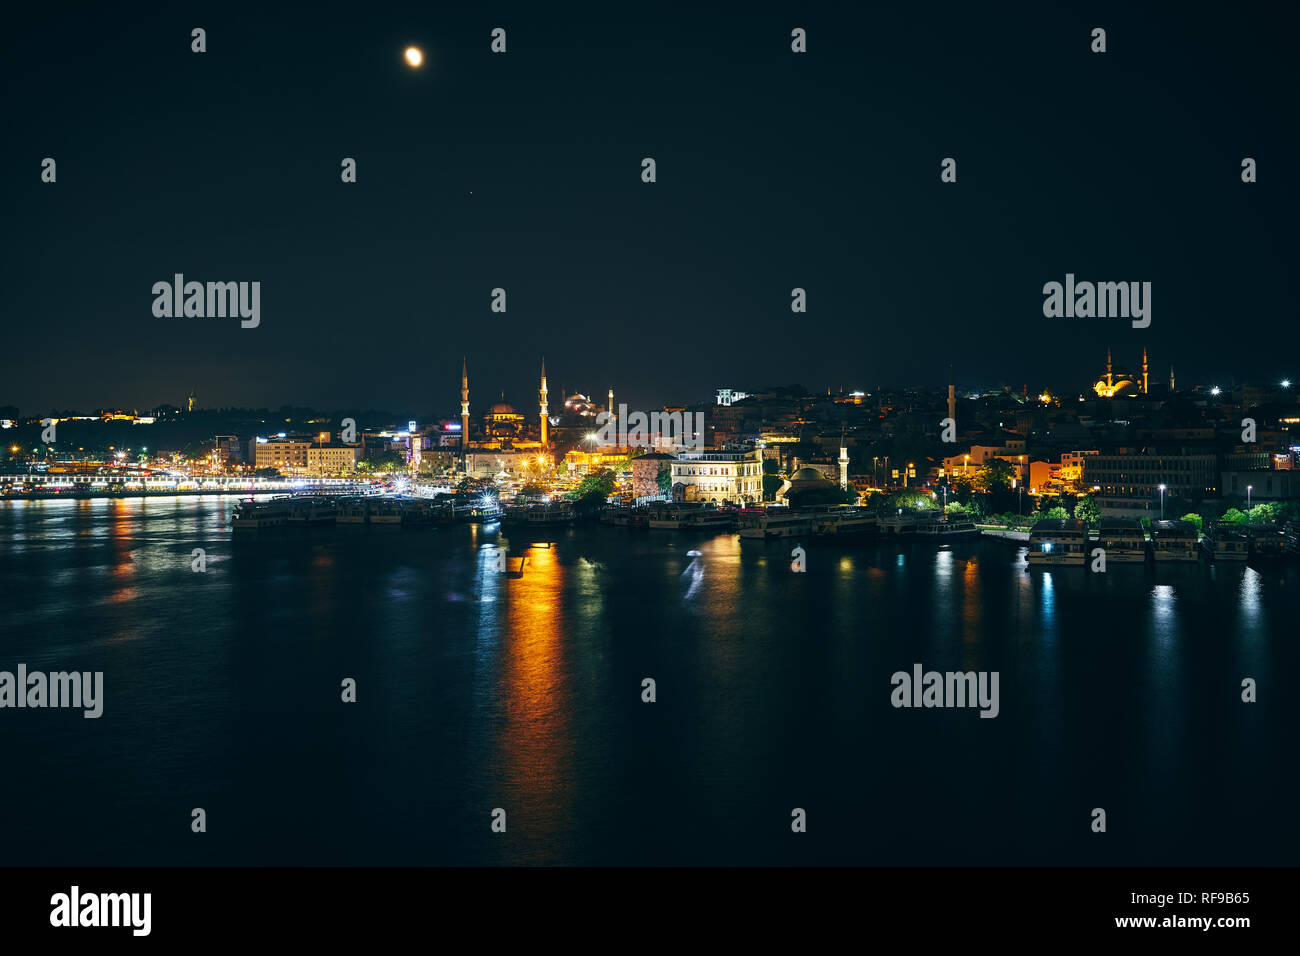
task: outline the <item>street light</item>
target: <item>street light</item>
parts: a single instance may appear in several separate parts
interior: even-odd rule
[[[1159,487],[1161,495],[1161,520],[1164,520],[1164,494],[1166,490],[1166,485],[1162,484]]]
[[[1247,485],[1247,510],[1249,513],[1251,506],[1250,502],[1251,500],[1251,493],[1254,485]]]

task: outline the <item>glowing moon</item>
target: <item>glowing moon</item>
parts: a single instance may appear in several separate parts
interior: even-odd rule
[[[411,67],[416,68],[420,67],[423,61],[423,52],[417,47],[412,46],[407,48],[404,55],[407,62]]]

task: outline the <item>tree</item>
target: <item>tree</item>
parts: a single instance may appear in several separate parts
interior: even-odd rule
[[[357,467],[359,471],[372,472],[388,472],[405,470],[407,464],[405,458],[401,453],[393,451],[384,451],[372,454],[358,462]]]
[[[1067,519],[1070,517],[1065,508],[1058,506],[1052,508],[1045,512],[1045,517],[1049,519]]]
[[[976,471],[975,481],[977,486],[982,491],[994,493],[1005,491],[1009,489],[1011,481],[1016,475],[1015,466],[1009,461],[999,458],[991,458]]]
[[[1271,503],[1259,503],[1246,512],[1248,523],[1253,525],[1262,524],[1271,524],[1276,520],[1281,510],[1278,505]]]
[[[1100,507],[1091,496],[1081,496],[1076,502],[1074,508],[1074,518],[1083,522],[1089,526],[1097,525],[1101,517]]]
[[[1203,519],[1199,514],[1193,513],[1187,513],[1182,516],[1180,520],[1194,524],[1199,534],[1203,527]]]
[[[771,501],[775,499],[775,495],[780,489],[784,483],[782,479],[778,476],[773,474],[764,474],[762,480],[763,499],[767,501]]]
[[[568,493],[568,497],[572,500],[582,509],[603,505],[613,492],[616,478],[613,471],[605,467],[595,472],[587,475],[580,481],[577,487]]]
[[[671,491],[672,485],[672,479],[671,468],[666,465],[658,470],[656,481],[659,491],[663,493],[667,493]]]
[[[1236,524],[1245,524],[1247,520],[1246,514],[1236,508],[1229,508],[1222,516],[1221,521],[1225,523]]]

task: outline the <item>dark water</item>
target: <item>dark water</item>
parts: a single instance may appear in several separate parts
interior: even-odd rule
[[[495,573],[489,548],[501,540],[494,528],[399,532],[327,527],[233,542],[226,528],[234,499],[0,503],[0,670],[103,670],[105,705],[98,721],[67,710],[0,710],[0,860],[18,864],[353,863],[1297,863],[1295,693],[1300,572],[1296,565],[1080,569],[1026,572],[1017,546],[988,540],[952,545],[808,542],[808,572],[790,572],[790,544],[740,543],[737,537],[590,527],[563,533],[552,547],[532,547],[521,579]],[[1001,715],[890,707],[890,674],[919,662],[930,670],[999,670]],[[1241,678],[1258,681],[1259,703],[1240,702]],[[208,833],[190,832],[193,807],[207,810]],[[794,807],[808,811],[808,833],[790,832]],[[1107,833],[1090,832],[1092,808],[1106,808]],[[340,682],[357,680],[358,702],[342,704]],[[190,571],[194,547],[207,549],[207,573]],[[641,702],[642,678],[656,679],[658,702]],[[490,832],[491,811],[506,809],[507,833]],[[532,536],[507,532],[516,555]]]

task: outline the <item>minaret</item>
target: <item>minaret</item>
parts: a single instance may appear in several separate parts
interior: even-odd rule
[[[1169,390],[1171,394],[1175,392],[1175,378],[1173,366],[1171,364],[1169,375]]]
[[[952,368],[950,364],[949,369],[949,379],[947,397],[948,416],[955,424],[955,387],[952,380]]]
[[[849,457],[844,436],[844,429],[842,425],[842,433],[839,459],[840,479],[840,485],[842,490],[848,490],[849,486],[848,472],[849,466]]]
[[[547,448],[548,436],[548,390],[544,358],[543,356],[541,368],[540,401],[540,437],[543,448]]]
[[[1108,346],[1107,355],[1107,387],[1113,387],[1112,363],[1111,352],[1110,348]]]
[[[607,406],[607,411],[609,416],[608,420],[612,422],[615,418],[614,397],[614,392],[611,384],[608,389]]]
[[[1148,394],[1148,361],[1146,348],[1144,347],[1143,351],[1142,372],[1142,390],[1143,394]]]
[[[462,465],[464,465],[469,437],[469,392],[466,361],[464,356],[462,362],[461,409],[462,431],[461,439]]]

